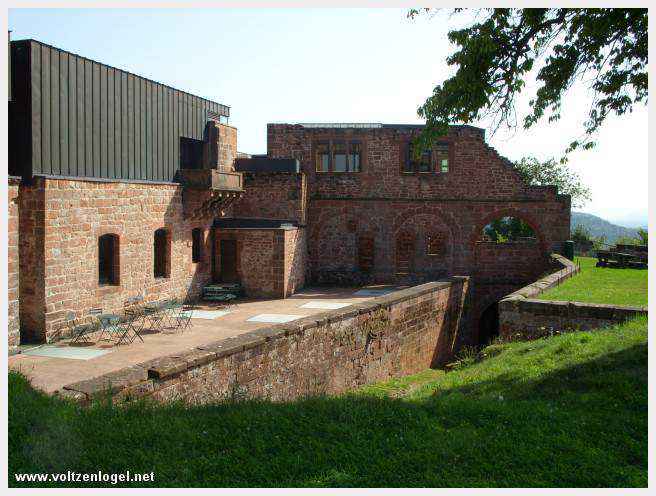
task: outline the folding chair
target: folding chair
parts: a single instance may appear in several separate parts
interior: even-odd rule
[[[193,325],[191,320],[192,318],[194,306],[193,304],[188,304],[181,303],[176,306],[174,317],[176,328],[183,331]]]
[[[67,313],[65,319],[68,326],[69,332],[71,339],[71,344],[82,342],[88,343],[90,340],[89,335],[96,331],[97,327],[93,322],[89,323],[80,323],[73,311]]]

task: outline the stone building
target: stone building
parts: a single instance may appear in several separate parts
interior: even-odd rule
[[[9,343],[51,341],[68,311],[84,317],[91,308],[119,311],[127,298],[141,294],[147,301],[173,297],[196,298],[204,286],[212,282],[239,283],[250,297],[284,298],[308,284],[412,284],[451,275],[471,275],[471,342],[477,341],[479,317],[495,302],[548,270],[549,254],[569,237],[570,201],[553,187],[527,186],[508,162],[485,143],[482,129],[457,125],[418,158],[410,150],[410,142],[421,126],[373,124],[269,124],[267,131],[267,154],[250,156],[237,152],[237,130],[229,124],[229,107],[32,40],[11,42],[12,96],[9,106]],[[508,216],[522,218],[536,233],[533,239],[503,244],[485,241],[482,230],[492,220]]]

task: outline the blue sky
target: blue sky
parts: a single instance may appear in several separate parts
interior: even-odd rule
[[[402,9],[105,9],[9,9],[9,24],[13,39],[32,38],[231,106],[231,123],[238,128],[239,150],[249,153],[266,152],[266,122],[367,122],[420,123],[415,111],[436,85],[451,74],[444,58],[452,51],[445,34],[460,21],[444,15],[410,21]],[[572,154],[570,164],[592,189],[593,200],[581,209],[624,224],[647,223],[647,109],[642,107],[625,119],[611,119],[601,132],[597,150]],[[531,154],[541,158],[560,155],[571,137],[578,135],[589,100],[585,88],[579,85],[565,101],[562,121],[554,125],[543,124],[529,131],[501,132],[490,138],[491,145],[512,160]]]

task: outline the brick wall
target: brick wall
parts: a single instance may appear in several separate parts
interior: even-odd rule
[[[8,289],[8,348],[10,354],[16,351],[16,347],[20,344],[20,326],[19,303],[19,252],[19,190],[20,178],[13,177],[9,177],[8,182],[8,220],[7,243],[8,269],[7,267]]]
[[[307,204],[306,181],[304,174],[281,173],[244,173],[244,185],[245,191],[243,197],[233,204],[233,217],[257,218],[276,219],[294,221],[302,225],[305,223]]]
[[[237,272],[238,278],[247,296],[256,297],[283,298],[292,294],[303,287],[305,279],[305,238],[304,229],[300,228],[292,229],[216,229],[216,243],[217,263],[220,267],[221,253],[220,240],[235,240],[237,245]]]
[[[429,283],[345,308],[258,330],[199,347],[181,355],[157,359],[106,375],[66,386],[64,393],[83,402],[111,390],[117,401],[147,396],[158,401],[182,400],[189,403],[201,403],[232,398],[267,398],[278,402],[314,394],[338,394],[362,385],[418,372],[432,366],[443,364],[451,358],[454,342],[460,332],[468,283],[467,278],[454,278],[448,281]]]
[[[566,331],[596,329],[623,322],[638,315],[648,315],[647,307],[632,307],[575,302],[538,300],[534,297],[572,277],[575,277],[579,270],[578,266],[562,256],[555,254],[551,257],[556,267],[555,271],[508,295],[499,301],[499,321],[500,337],[506,340],[527,339],[534,339]]]
[[[205,130],[206,137],[203,149],[203,162],[205,168],[218,168],[219,170],[230,171],[234,171],[234,159],[237,158],[237,129],[231,126],[213,121],[208,121]]]
[[[296,229],[284,230],[285,242],[284,255],[285,259],[284,278],[285,283],[284,296],[290,296],[299,290],[305,285],[307,263],[307,247],[306,232],[305,228],[300,228]]]
[[[307,178],[309,201],[307,221],[308,231],[308,275],[312,283],[360,284],[389,282],[411,284],[453,275],[471,275],[476,300],[471,310],[478,315],[492,302],[541,276],[549,266],[549,253],[560,250],[561,242],[569,238],[570,200],[568,196],[558,195],[555,187],[527,186],[508,161],[485,143],[483,131],[472,127],[453,127],[445,138],[450,144],[449,173],[405,174],[401,169],[408,143],[420,130],[407,126],[361,129],[306,128],[288,124],[269,124],[268,129],[268,155],[273,158],[297,158]],[[357,173],[316,173],[314,160],[314,142],[328,139],[357,140],[363,144],[362,172]],[[524,220],[534,229],[538,241],[529,245],[513,244],[493,246],[480,242],[484,226],[493,220],[505,216],[515,216]],[[398,274],[398,239],[404,236],[412,239],[409,274]],[[373,239],[373,268],[361,271],[359,254],[366,239]],[[428,254],[428,236],[439,239],[438,250]],[[470,321],[476,327],[477,315]]]
[[[69,310],[83,318],[92,307],[102,307],[106,311],[120,311],[126,298],[141,294],[148,300],[194,295],[209,280],[211,267],[209,237],[210,219],[188,222],[183,218],[181,186],[172,184],[134,183],[54,179],[36,177],[31,185],[21,188],[21,319],[26,339],[41,340],[55,338],[55,330]],[[120,285],[100,285],[98,279],[98,237],[108,233],[118,235],[120,248]],[[171,269],[169,278],[154,278],[154,230],[167,228],[171,242]],[[201,263],[192,263],[191,232],[196,226],[204,229],[205,244]]]

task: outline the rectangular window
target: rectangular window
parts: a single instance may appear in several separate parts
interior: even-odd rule
[[[323,173],[328,172],[361,172],[363,160],[363,144],[359,141],[330,140],[330,141],[315,142],[315,171]]]
[[[442,254],[442,244],[440,236],[436,234],[431,234],[426,236],[426,255],[433,256]]]
[[[333,160],[333,172],[347,172],[347,163],[346,144],[343,142],[332,142]]]
[[[362,143],[353,141],[349,144],[348,167],[348,172],[360,172],[361,157],[362,151]]]
[[[316,172],[329,172],[330,168],[330,144],[326,142],[316,144]]]
[[[437,143],[434,152],[436,156],[436,160],[438,167],[439,172],[444,173],[449,172],[449,143]]]
[[[112,234],[105,234],[99,237],[98,246],[98,272],[100,285],[120,285],[119,276],[120,267],[119,258],[119,240],[118,235]]]
[[[423,150],[419,156],[416,156],[412,143],[408,143],[408,151],[406,161],[404,165],[403,172],[432,172],[432,162],[431,164],[432,155],[431,150]]]

